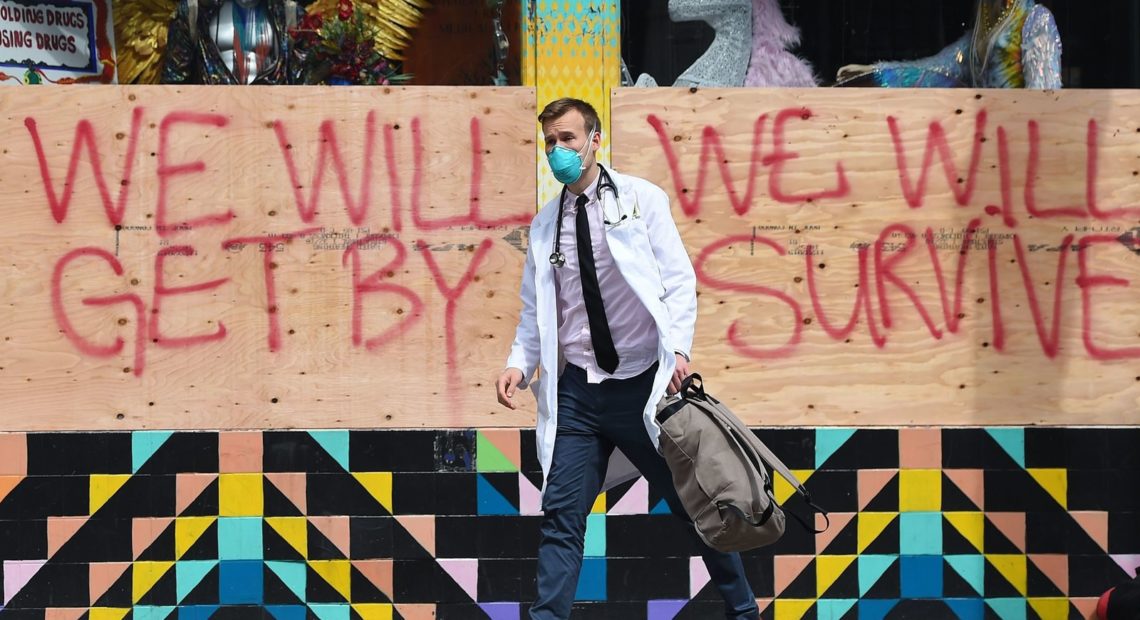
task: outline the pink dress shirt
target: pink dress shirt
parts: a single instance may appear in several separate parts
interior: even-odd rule
[[[609,378],[624,379],[639,375],[657,361],[659,335],[654,320],[625,279],[615,262],[608,246],[600,203],[596,194],[599,176],[584,192],[590,199],[586,205],[596,270],[607,320],[619,359],[618,368],[611,374],[598,367],[594,354],[582,288],[577,249],[576,227],[577,195],[566,191],[560,242],[566,261],[565,266],[554,269],[558,306],[558,331],[559,341],[565,361],[586,370],[588,383],[598,383]]]

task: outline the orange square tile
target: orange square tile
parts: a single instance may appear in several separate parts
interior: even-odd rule
[[[942,469],[942,461],[941,428],[901,428],[899,432],[899,445],[900,469]]]
[[[261,432],[220,432],[218,441],[219,473],[261,473],[263,468],[263,441]]]
[[[27,474],[27,445],[25,433],[0,433],[0,475],[23,476]]]

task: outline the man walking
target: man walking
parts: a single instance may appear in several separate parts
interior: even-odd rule
[[[618,465],[632,463],[665,498],[673,513],[688,522],[664,460],[657,451],[656,403],[667,390],[676,391],[689,371],[689,356],[696,316],[695,274],[672,217],[666,193],[648,181],[602,168],[595,157],[601,142],[598,116],[592,105],[578,99],[560,99],[549,103],[539,116],[550,168],[564,187],[559,198],[548,202],[533,219],[521,288],[522,312],[506,368],[496,383],[498,402],[513,409],[515,390],[531,386],[538,402],[537,453],[544,475],[541,536],[538,554],[537,598],[529,613],[532,620],[568,619],[582,563],[586,518],[599,491],[624,473]],[[712,579],[725,599],[727,619],[756,619],[760,616],[739,555],[704,548],[703,557]]]

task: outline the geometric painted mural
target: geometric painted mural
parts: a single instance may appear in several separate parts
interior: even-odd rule
[[[522,618],[533,595],[540,480],[532,430],[489,430],[52,433],[0,434],[0,618],[107,619],[267,618],[272,619]],[[765,618],[1088,619],[1101,592],[1131,577],[1140,565],[1140,429],[1046,428],[780,429],[756,430],[830,512],[831,528],[815,536],[791,524],[781,542],[743,556]],[[588,519],[585,562],[578,588],[575,618],[703,619],[720,617],[721,604],[696,550],[654,489],[638,478],[601,495]],[[807,513],[801,499],[779,478],[775,493],[786,509]]]

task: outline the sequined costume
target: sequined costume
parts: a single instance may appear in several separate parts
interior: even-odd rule
[[[295,0],[258,0],[256,13],[250,12],[259,22],[250,26],[260,29],[258,54],[263,60],[256,71],[246,75],[244,66],[234,65],[233,71],[223,57],[218,41],[211,34],[217,30],[222,9],[233,4],[229,0],[180,0],[176,14],[170,24],[161,81],[170,84],[190,83],[197,84],[300,84],[300,62],[291,56],[287,28],[298,21],[303,13],[303,6]],[[266,27],[272,31],[264,33]]]
[[[1042,89],[1061,89],[1061,40],[1053,15],[1048,9],[1032,0],[978,0],[974,27],[955,42],[934,56],[913,61],[883,61],[867,67],[844,67],[840,72],[838,86],[1019,88]]]

